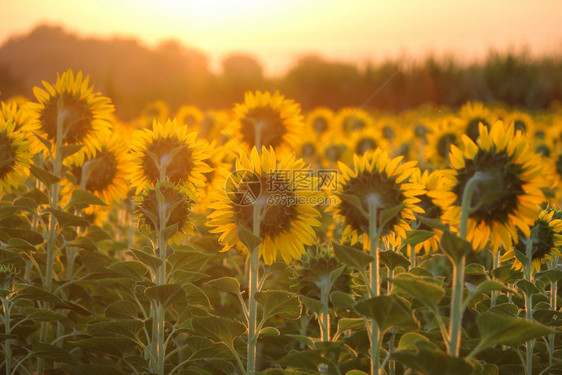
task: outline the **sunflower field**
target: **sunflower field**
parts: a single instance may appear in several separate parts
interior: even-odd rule
[[[349,107],[335,111],[321,106],[304,114],[299,104],[277,92],[249,92],[232,108],[209,110],[186,104],[173,113],[163,101],[152,102],[132,122],[116,119],[111,99],[95,91],[85,74],[68,71],[34,89],[35,99],[16,97],[0,102],[0,296],[2,301],[0,370],[7,375],[24,374],[261,374],[265,375],[332,374],[412,374],[535,375],[562,374],[562,319],[557,284],[561,280],[562,214],[562,107],[536,113],[470,101],[459,109],[424,107],[398,114]]]

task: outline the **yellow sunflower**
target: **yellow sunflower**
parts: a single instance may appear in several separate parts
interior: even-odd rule
[[[316,179],[310,176],[308,167],[302,159],[296,159],[293,153],[278,159],[272,147],[268,149],[263,146],[261,154],[254,147],[249,158],[242,152],[236,163],[236,170],[233,174],[223,169],[225,187],[217,196],[217,201],[211,205],[213,212],[208,215],[207,226],[212,227],[211,233],[220,233],[219,242],[223,247],[222,252],[234,247],[245,254],[249,252],[238,236],[239,227],[244,226],[249,232],[253,230],[253,212],[255,204],[259,204],[262,209],[259,230],[263,242],[259,246],[259,257],[263,259],[264,263],[269,265],[281,258],[284,262],[289,263],[294,259],[299,259],[305,252],[304,245],[312,245],[316,237],[313,227],[320,226],[319,213],[314,207],[320,194]]]
[[[332,110],[328,108],[324,107],[317,107],[311,111],[306,114],[306,130],[311,131],[319,135],[331,134],[334,129],[334,114]]]
[[[26,133],[21,130],[15,130],[16,124],[13,120],[7,120],[0,116],[0,194],[9,193],[24,183],[25,179],[29,174],[29,170],[33,154],[30,151],[30,142]]]
[[[202,141],[198,140],[195,132],[188,133],[187,126],[179,126],[175,120],[169,120],[165,123],[161,123],[155,120],[151,129],[142,129],[135,132],[131,145],[130,160],[130,171],[129,176],[132,187],[136,189],[136,195],[148,186],[153,188],[157,181],[167,178],[173,183],[189,189],[205,186],[205,173],[212,171],[204,161],[209,155],[205,153],[205,145]]]
[[[182,105],[178,110],[175,116],[176,120],[180,123],[185,124],[190,128],[197,126],[201,122],[204,117],[204,115],[199,108],[193,105]]]
[[[116,203],[125,198],[130,188],[127,176],[128,165],[127,154],[127,149],[120,137],[115,134],[101,142],[101,148],[94,157],[88,156],[83,160],[71,157],[69,164],[70,172],[74,177],[77,187],[81,187],[97,196],[108,204]],[[74,189],[74,185],[69,182],[64,182],[65,186],[62,193],[69,194]]]
[[[57,80],[54,86],[44,81],[45,90],[35,86],[33,90],[39,103],[30,103],[29,106],[37,126],[39,135],[52,142],[51,150],[47,151],[53,151],[57,140],[57,124],[60,120],[61,126],[61,145],[83,145],[82,152],[88,155],[94,155],[100,147],[100,140],[110,134],[111,127],[110,120],[114,108],[109,98],[101,96],[93,92],[93,86],[89,86],[89,76],[83,77],[80,71],[75,77],[72,71],[68,70],[60,76],[57,74]],[[37,145],[44,149],[43,143],[37,140]]]
[[[34,130],[31,128],[33,120],[26,108],[28,104],[24,99],[18,99],[11,99],[6,102],[0,102],[0,114],[6,121],[10,120],[14,121],[15,125],[15,130],[23,128],[30,130]]]
[[[479,134],[479,124],[482,123],[485,127],[489,128],[492,123],[497,117],[481,102],[469,102],[462,106],[459,112],[459,116],[465,133],[469,138],[475,142],[478,138]]]
[[[544,210],[541,210],[533,227],[536,232],[536,238],[531,238],[532,244],[531,254],[532,262],[532,272],[539,272],[542,264],[553,260],[553,256],[562,256],[560,249],[562,245],[562,220],[555,217],[556,209],[548,208]],[[513,259],[513,267],[520,271],[523,267],[521,263],[514,255],[514,251],[510,249],[502,258],[503,261]],[[526,242],[527,238],[521,238],[520,242],[514,247],[519,251],[526,255]],[[560,217],[559,212],[556,216]]]
[[[461,143],[461,131],[457,122],[452,117],[448,117],[437,121],[435,126],[430,133],[427,134],[427,139],[428,143],[424,153],[424,158],[427,163],[433,167],[442,168],[449,165],[449,156],[450,150],[452,145],[459,146]]]
[[[164,204],[165,228],[172,226],[177,225],[177,229],[176,233],[172,235],[168,242],[179,243],[182,236],[190,235],[194,235],[194,227],[190,219],[190,213],[193,202],[193,194],[166,179],[162,181],[157,181],[155,185],[145,190],[142,195],[133,197],[137,206],[137,215],[139,219],[139,226],[146,228],[151,232],[155,232],[160,230],[159,215],[159,209],[160,203]],[[163,198],[163,202],[159,202],[159,196]],[[169,209],[168,213],[165,209]]]
[[[342,109],[338,112],[336,117],[335,122],[337,129],[343,129],[345,133],[349,133],[374,126],[374,121],[372,117],[365,111],[359,108],[347,107]]]
[[[255,146],[273,147],[278,153],[290,153],[301,135],[304,124],[299,104],[286,98],[277,91],[273,93],[256,91],[255,93],[246,92],[244,103],[236,105],[234,109],[234,117],[231,124],[229,133],[250,151]]]
[[[537,207],[546,199],[541,189],[547,185],[543,176],[540,155],[534,153],[521,132],[516,132],[513,125],[507,126],[499,120],[489,130],[484,124],[480,125],[480,134],[477,144],[463,134],[463,150],[451,145],[450,161],[454,172],[445,176],[445,190],[432,198],[444,209],[443,220],[456,226],[459,224],[462,198],[466,184],[478,172],[480,177],[476,182],[471,202],[471,206],[467,225],[467,239],[475,250],[481,250],[490,242],[492,249],[496,252],[501,244],[506,249],[511,249],[513,241],[517,241],[517,227],[527,236],[537,216]]]
[[[373,126],[368,126],[351,133],[348,139],[348,149],[342,161],[347,164],[352,162],[353,154],[356,154],[360,156],[364,155],[367,151],[373,151],[380,148],[388,151],[389,147],[388,139],[384,137],[380,128]]]
[[[379,148],[374,151],[369,151],[363,156],[353,155],[353,169],[342,163],[338,163],[342,174],[338,181],[338,189],[336,195],[338,199],[337,205],[330,207],[328,211],[335,211],[337,217],[342,217],[344,228],[341,240],[348,241],[353,245],[357,243],[362,235],[365,248],[369,243],[368,237],[369,219],[363,214],[369,210],[368,201],[375,199],[377,208],[377,223],[380,219],[380,212],[403,204],[396,216],[389,220],[381,230],[381,240],[386,241],[395,233],[401,238],[406,238],[406,231],[411,229],[409,222],[415,219],[414,213],[424,213],[423,209],[417,205],[421,201],[417,196],[424,194],[424,190],[421,185],[409,182],[409,178],[416,170],[416,161],[401,163],[403,157],[390,159],[387,152]],[[363,210],[359,209],[349,196],[355,196],[361,203]]]

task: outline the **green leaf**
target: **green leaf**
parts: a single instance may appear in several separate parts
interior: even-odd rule
[[[321,301],[303,295],[299,295],[302,302],[312,313],[319,314],[323,309],[324,305]]]
[[[414,330],[418,328],[418,324],[413,315],[410,307],[406,300],[394,295],[388,295],[384,296],[379,296],[371,298],[365,301],[359,302],[355,307],[357,312],[370,318],[374,319],[382,333],[393,327],[399,327],[405,330]]]
[[[520,251],[516,249],[514,249],[514,254],[517,260],[522,264],[523,268],[523,269],[527,269],[531,267],[531,264],[529,260],[525,254]]]
[[[53,311],[35,308],[26,308],[25,310],[26,316],[30,319],[34,321],[41,322],[52,322],[61,320],[65,318],[65,316],[59,313]]]
[[[135,249],[130,249],[130,250],[136,258],[144,264],[148,266],[154,271],[156,272],[158,269],[162,264],[162,260],[159,258],[155,256],[144,251],[139,250]]]
[[[335,310],[342,309],[351,309],[355,306],[355,301],[351,295],[347,293],[340,291],[335,291],[330,294],[330,300]]]
[[[247,247],[249,254],[255,249],[263,242],[262,238],[255,235],[243,225],[238,225],[237,232],[239,240]]]
[[[462,239],[455,234],[449,231],[445,231],[442,236],[440,244],[443,252],[454,260],[457,261],[461,259],[461,257],[468,255],[472,252],[472,247],[470,243]]]
[[[360,199],[357,195],[352,194],[338,193],[337,195],[341,200],[351,204],[352,205],[362,214],[364,218],[368,220],[369,216],[368,212],[365,209]]]
[[[96,243],[104,240],[108,240],[112,239],[112,236],[104,230],[98,226],[96,225],[90,225],[88,228],[86,236]]]
[[[505,315],[515,317],[517,317],[519,312],[519,308],[515,304],[509,303],[503,303],[490,307],[489,311],[487,312],[494,313],[500,315]]]
[[[431,309],[435,310],[438,303],[445,294],[445,290],[441,287],[422,278],[410,275],[411,274],[401,274],[391,280],[392,284],[396,289],[399,294],[409,297],[415,298]]]
[[[32,349],[32,357],[37,358],[44,358],[56,362],[71,363],[75,362],[75,361],[71,354],[67,351],[63,349],[49,344],[41,343],[34,343]]]
[[[85,227],[89,225],[89,222],[85,219],[79,216],[75,215],[56,209],[49,208],[46,210],[53,214],[56,219],[60,227],[73,227],[71,226]]]
[[[48,187],[60,181],[60,178],[45,169],[41,168],[40,168],[32,164],[31,166],[30,164],[30,173],[40,181]]]
[[[82,236],[79,236],[72,241],[72,245],[77,247],[80,248],[92,251],[97,251],[98,249],[97,245],[93,242],[90,238]]]
[[[83,145],[79,144],[71,144],[67,145],[61,146],[60,150],[62,159],[63,160],[72,155],[80,151],[83,147]]]
[[[234,295],[239,296],[240,294],[240,284],[238,280],[232,277],[222,277],[217,279],[211,280],[206,283],[206,286],[220,290]]]
[[[112,303],[106,307],[105,312],[106,317],[116,319],[136,319],[138,316],[138,309],[137,304],[131,301],[125,300],[119,300]]]
[[[89,352],[98,352],[107,354],[115,357],[122,358],[127,351],[137,347],[137,344],[132,339],[122,336],[102,336],[104,337],[83,338],[78,341],[67,341],[72,345],[80,347]]]
[[[175,224],[165,227],[162,231],[162,233],[163,237],[166,242],[178,232],[178,225],[176,222]]]
[[[402,240],[402,245],[411,245],[413,246],[423,242],[436,235],[436,233],[431,231],[423,230],[414,230],[412,231],[407,231],[406,234],[406,239]]]
[[[121,261],[112,264],[109,266],[107,268],[124,276],[129,277],[136,280],[143,280],[147,272],[147,268],[143,263],[136,261]]]
[[[167,284],[146,288],[145,291],[146,296],[152,299],[160,302],[164,307],[168,307],[172,304],[180,304],[184,305],[187,304],[187,296],[184,290],[181,285],[177,284]]]
[[[552,282],[556,282],[562,280],[562,270],[558,269],[552,269],[550,270],[542,271],[542,272],[535,274],[535,277],[542,280],[545,279],[552,283]]]
[[[481,336],[481,340],[478,346],[482,349],[496,345],[510,345],[515,346],[529,340],[541,337],[554,332],[552,329],[536,322],[528,321],[524,319],[508,317],[487,312],[480,315],[477,319],[477,323]]]
[[[287,334],[283,335],[292,338],[296,340],[300,343],[305,345],[311,348],[314,346],[314,341],[310,337],[302,335],[292,334]]]
[[[219,343],[222,343],[228,347],[231,351],[235,351],[234,344],[234,339],[246,333],[246,328],[244,324],[237,320],[214,316],[210,316],[208,317],[194,318],[192,321],[192,325],[195,332],[199,334],[203,333]]]
[[[270,291],[258,292],[255,295],[255,299],[263,307],[263,320],[265,321],[275,315],[278,315],[286,319],[294,320],[299,318],[301,316],[302,306],[297,294],[279,290],[268,290]]]
[[[527,280],[521,279],[523,280],[518,280],[515,284],[516,287],[521,290],[526,294],[524,295],[530,296],[535,294],[539,294],[541,293],[539,289],[531,282]]]
[[[379,255],[381,263],[388,267],[389,269],[393,270],[399,266],[406,268],[410,266],[410,261],[402,255],[392,250],[382,250],[384,251],[379,251]]]
[[[431,348],[431,344],[424,340],[419,338],[416,340],[412,338],[411,334],[405,334],[403,339],[413,342],[406,344],[402,344],[402,339],[399,346],[408,347],[408,349],[402,350],[397,350],[391,355],[391,359],[396,360],[406,366],[424,375],[471,375],[473,372],[473,367],[467,362],[461,358],[454,357],[436,348]]]
[[[37,245],[42,244],[44,240],[43,236],[35,231],[24,229],[8,227],[0,227],[0,240],[7,243],[7,242],[14,238],[22,239],[33,245]]]
[[[361,318],[341,318],[338,322],[336,335],[334,336],[338,336],[349,330],[352,331],[359,331],[365,328],[365,323],[363,319]]]
[[[465,266],[465,275],[483,276],[487,275],[486,269],[483,265],[475,263],[471,263]]]
[[[25,192],[24,197],[31,199],[37,203],[39,205],[46,205],[49,203],[49,199],[47,195],[42,191],[37,188],[33,188],[26,193]]]
[[[17,291],[16,298],[21,299],[28,299],[34,301],[41,301],[51,303],[63,304],[61,299],[55,295],[49,292],[34,286],[25,286],[21,290]]]
[[[379,219],[378,228],[379,232],[382,232],[385,228],[388,222],[390,222],[393,218],[397,216],[404,207],[404,203],[395,206],[391,208],[383,210],[379,213]]]
[[[498,281],[494,280],[486,280],[479,284],[475,289],[467,298],[464,303],[467,307],[471,300],[481,294],[488,293],[492,291],[502,291],[510,293],[517,293],[516,291],[508,287],[504,284]]]
[[[72,192],[72,195],[70,200],[66,206],[67,208],[76,206],[83,207],[90,205],[107,206],[107,204],[91,192],[85,190],[77,189]]]
[[[258,337],[267,336],[280,336],[281,333],[280,332],[277,328],[271,327],[266,327],[261,329],[258,335]]]
[[[511,284],[512,283],[519,279],[522,279],[523,275],[521,271],[514,270],[510,265],[503,266],[497,267],[491,271],[492,276],[497,279],[505,283]]]
[[[352,268],[360,270],[365,270],[370,263],[374,260],[374,258],[362,251],[346,245],[337,243],[338,242],[332,242],[333,249],[335,257],[342,263]]]

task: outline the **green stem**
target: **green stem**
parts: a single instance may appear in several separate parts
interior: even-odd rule
[[[326,285],[322,285],[321,294],[322,310],[320,314],[320,319],[321,341],[326,342],[330,341],[330,323],[329,304],[328,300],[329,292]]]
[[[155,325],[154,330],[155,338],[153,338],[155,351],[154,356],[156,359],[156,367],[158,375],[164,375],[165,353],[165,333],[164,331],[165,315],[164,307],[160,302],[156,302],[155,309],[155,315],[154,319]],[[158,193],[158,216],[159,220],[157,245],[159,250],[159,256],[161,263],[157,271],[156,278],[156,285],[160,286],[165,285],[167,281],[166,272],[166,258],[167,242],[164,236],[164,231],[166,227],[167,217],[167,213],[165,207],[165,202],[162,201]],[[165,170],[165,168],[161,168],[161,171]],[[159,189],[158,185],[155,189]]]
[[[255,295],[258,290],[258,277],[259,255],[259,245],[250,251],[249,264],[249,296],[248,319],[248,340],[247,363],[246,370],[247,375],[254,375],[256,368],[257,329],[257,302],[255,298]],[[260,227],[261,201],[258,199],[253,206],[253,236],[260,237]]]
[[[375,197],[368,197],[367,199],[368,207],[370,254],[373,259],[370,265],[370,282],[367,288],[369,293],[369,297],[376,297],[380,295],[380,284],[379,255],[379,251],[378,247],[379,243],[379,232],[377,226],[377,203]],[[368,328],[370,343],[371,371],[371,375],[378,375],[380,372],[380,333],[378,325],[374,319],[369,319],[369,324]]]
[[[50,293],[52,290],[54,265],[56,258],[56,252],[55,245],[57,236],[56,229],[57,221],[52,212],[49,216],[49,228],[47,242],[44,288]],[[63,126],[63,112],[64,106],[63,97],[61,96],[58,101],[57,106],[57,124],[55,144],[55,155],[53,163],[53,174],[60,178],[62,170],[62,156]],[[60,184],[57,182],[51,186],[51,192],[49,205],[51,209],[57,209],[59,202],[59,190]],[[47,337],[47,322],[41,322],[39,342],[46,343]],[[37,374],[43,374],[44,370],[45,362],[44,358],[39,358],[37,362]]]
[[[553,311],[557,311],[557,281],[552,281],[550,287],[551,294],[550,296],[550,300],[551,308]],[[556,334],[554,333],[550,335],[549,336],[549,366],[553,366],[554,362],[553,363],[554,355],[555,344]]]
[[[528,260],[528,263],[526,267],[524,267],[524,275],[526,280],[532,282],[533,277],[532,273],[533,269],[532,262],[533,239],[528,237],[526,245],[526,256]],[[532,359],[533,355],[535,340],[528,340],[526,343],[526,375],[532,375],[533,363]],[[533,320],[532,295],[528,294],[525,294],[525,314],[526,320],[531,321]]]
[[[464,269],[466,260],[466,256],[462,254],[459,259],[453,259],[453,274],[452,295],[450,315],[448,354],[458,357],[460,352],[462,324],[463,308]],[[460,223],[459,227],[460,237],[466,241],[469,215],[471,211],[471,205],[474,189],[478,181],[482,179],[482,172],[476,172],[469,180],[465,187],[462,198]]]
[[[9,297],[3,297],[2,300],[2,304],[4,317],[3,322],[4,320],[4,330],[7,337],[11,334],[11,316],[10,318],[11,309]],[[4,342],[4,351],[5,361],[6,375],[11,375],[12,367],[11,339],[7,338]]]
[[[408,244],[410,251],[410,269],[415,268],[416,258],[415,250],[415,246],[410,244],[409,246]]]
[[[496,269],[499,265],[500,252],[498,249],[498,251],[492,253],[493,259],[492,257],[493,261],[492,270]],[[491,307],[495,306],[498,294],[498,292],[494,290],[494,291],[491,292]]]

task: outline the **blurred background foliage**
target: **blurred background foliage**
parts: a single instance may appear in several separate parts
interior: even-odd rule
[[[96,89],[111,97],[116,107],[118,117],[125,120],[135,117],[147,103],[158,99],[166,101],[173,111],[190,100],[163,69],[206,108],[229,108],[233,103],[242,101],[244,92],[250,90],[278,90],[302,104],[303,109],[308,110],[321,105],[336,109],[346,106],[359,106],[403,64],[408,56],[368,64],[361,68],[351,64],[329,61],[314,55],[300,57],[284,75],[277,77],[266,77],[258,60],[250,55],[242,54],[230,55],[223,59],[221,72],[217,74],[211,71],[208,59],[204,52],[187,47],[176,41],[166,41],[151,50],[136,40],[123,38],[101,39],[79,37],[57,26],[41,25],[26,35],[11,38],[0,47],[0,99],[4,100],[14,95],[32,96],[32,87],[40,84],[41,79],[54,80],[56,73],[69,69],[81,70],[92,77]],[[553,102],[562,102],[562,54],[536,58],[523,51],[497,54],[492,51],[484,61],[463,63],[452,57],[415,56],[369,104],[371,108],[389,111],[401,111],[425,104],[444,105],[457,108],[469,100],[477,100],[489,103],[497,102],[533,110],[546,108]]]

